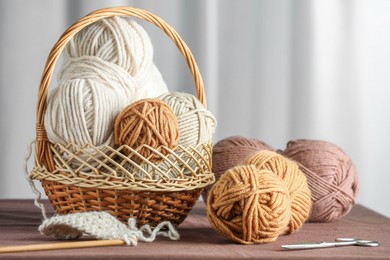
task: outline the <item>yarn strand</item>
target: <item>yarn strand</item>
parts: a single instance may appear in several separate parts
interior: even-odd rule
[[[28,146],[28,150],[26,155],[24,159],[24,173],[25,177],[29,184],[32,191],[35,195],[34,201],[34,205],[41,209],[41,213],[44,219],[48,219],[46,209],[43,203],[41,203],[41,194],[39,190],[36,187],[33,181],[30,177],[28,167],[28,161],[30,160],[32,153],[33,148],[32,148],[36,143],[36,141],[32,141]]]

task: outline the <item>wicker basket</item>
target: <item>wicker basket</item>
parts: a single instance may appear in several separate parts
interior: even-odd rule
[[[204,187],[214,182],[214,175],[211,171],[211,165],[212,147],[211,143],[203,143],[193,147],[187,147],[179,146],[172,150],[167,147],[161,147],[154,149],[146,145],[133,149],[127,146],[98,148],[91,145],[81,147],[71,144],[65,146],[49,143],[44,126],[44,118],[48,89],[56,62],[68,41],[78,32],[85,27],[101,19],[113,16],[132,16],[148,21],[160,28],[171,38],[185,58],[194,80],[198,99],[206,106],[202,79],[195,61],[189,49],[174,29],[167,24],[160,18],[144,10],[126,7],[99,9],[80,19],[64,32],[50,53],[41,79],[38,96],[35,157],[35,164],[30,177],[40,181],[52,205],[59,214],[99,210],[107,211],[122,221],[126,221],[130,217],[136,217],[139,224],[148,224],[154,225],[167,220],[178,225],[184,220],[196,202]],[[142,148],[151,149],[151,154],[156,153],[164,159],[158,163],[149,161],[150,156],[145,158],[138,151]],[[132,151],[127,157],[122,152],[123,148]],[[168,152],[163,154],[159,153],[162,149]],[[134,170],[142,174],[134,175]]]

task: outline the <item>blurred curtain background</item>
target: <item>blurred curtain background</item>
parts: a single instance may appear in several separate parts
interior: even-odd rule
[[[28,145],[35,137],[35,118],[36,98],[40,76],[48,53],[63,31],[77,19],[96,9],[109,6],[128,5],[146,9],[158,15],[175,28],[189,46],[197,60],[204,79],[209,108],[219,120],[214,142],[231,135],[241,135],[263,140],[275,148],[283,149],[289,140],[304,138],[327,140],[340,146],[355,162],[360,182],[358,202],[390,217],[390,203],[385,203],[390,197],[390,173],[388,163],[390,140],[390,31],[390,2],[385,0],[330,1],[238,0],[215,1],[211,0],[186,1],[178,0],[152,1],[113,1],[93,0],[87,1],[43,0],[37,1],[1,0],[0,8],[0,198],[33,198],[23,174],[23,164]],[[178,51],[164,34],[149,24],[141,23],[149,33],[154,44],[156,62],[170,89],[194,93],[193,84],[185,63]]]

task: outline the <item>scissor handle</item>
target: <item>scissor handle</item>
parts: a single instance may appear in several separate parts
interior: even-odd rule
[[[380,245],[380,243],[376,241],[372,240],[361,239],[349,238],[338,238],[337,237],[336,242],[345,243],[350,243],[354,245],[361,246],[376,247]],[[341,243],[340,246],[342,245]]]

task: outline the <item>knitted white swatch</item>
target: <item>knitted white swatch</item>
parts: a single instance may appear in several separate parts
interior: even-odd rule
[[[180,237],[178,232],[170,222],[166,221],[160,223],[153,229],[147,224],[138,229],[136,226],[136,219],[130,217],[127,226],[111,215],[109,213],[101,211],[94,212],[88,212],[74,213],[63,215],[57,215],[44,220],[42,224],[38,227],[42,235],[53,236],[58,239],[75,239],[80,237],[84,234],[90,235],[98,239],[111,240],[121,239],[128,245],[137,245],[138,241],[151,242],[155,240],[156,236],[160,235],[165,237],[169,237],[172,240],[178,240]],[[164,231],[160,231],[163,229],[167,229]]]

